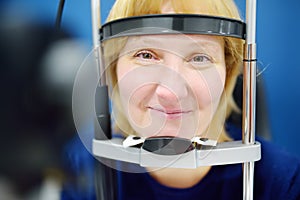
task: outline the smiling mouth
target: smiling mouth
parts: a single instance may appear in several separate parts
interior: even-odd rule
[[[146,107],[149,109],[156,112],[160,113],[164,115],[169,119],[179,118],[186,114],[188,114],[192,112],[191,110],[181,110],[177,109],[171,110],[166,110],[158,108],[150,107]]]

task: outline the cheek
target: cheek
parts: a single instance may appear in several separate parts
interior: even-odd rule
[[[131,91],[127,90],[127,88],[123,88],[123,93],[127,93],[125,95],[121,96],[122,105],[127,117],[132,125],[137,126],[142,126],[140,127],[148,126],[151,120],[150,119],[149,114],[147,111],[146,107],[148,99],[149,94],[151,90],[151,86],[141,86]],[[121,88],[124,86],[120,86]]]
[[[164,125],[165,121],[158,118],[153,118],[153,117],[147,108],[148,103],[152,96],[153,92],[153,88],[155,88],[154,84],[149,84],[140,86],[133,89],[130,87],[126,84],[120,84],[121,104],[125,115],[130,125],[137,134],[141,136],[146,137],[152,136],[157,134]]]
[[[217,104],[219,101],[221,96],[224,89],[225,80],[226,72],[225,67],[217,66],[218,67],[214,67],[200,71],[196,71],[189,75],[186,80],[188,80],[189,87],[196,98],[199,109],[203,109],[212,104]]]
[[[204,134],[209,126],[215,114],[219,104],[222,94],[224,90],[225,77],[226,73],[225,67],[223,68],[214,67],[214,68],[204,70],[200,72],[194,73],[186,79],[189,85],[190,90],[195,100],[196,111],[194,116],[194,120],[195,128],[197,129],[196,133],[200,135]]]
[[[147,80],[150,76],[147,75],[151,74],[147,68],[137,67],[132,63],[125,58],[121,57],[123,58],[120,58],[117,64],[116,74],[117,74],[118,87],[121,98],[124,101],[126,101],[126,105],[130,104],[128,103],[134,104],[138,104],[142,101],[146,100],[148,95],[150,95],[153,88],[154,87],[151,80]]]
[[[122,103],[124,107],[127,106],[127,107],[130,106],[130,108],[135,109],[140,109],[144,110],[147,103],[151,97],[151,96],[154,86],[150,85],[136,85],[136,87],[133,86],[130,82],[126,81],[122,81],[118,83],[119,87],[119,91]]]
[[[155,84],[149,80],[145,80],[145,74],[150,74],[139,68],[135,67],[131,64],[124,64],[124,62],[120,62],[117,66],[117,76],[118,80],[117,87],[118,90],[114,90],[116,94],[118,93],[120,97],[121,109],[124,114],[128,120],[130,124],[135,130],[137,132],[142,132],[140,131],[152,124],[152,120],[146,107],[153,94],[155,90]]]
[[[133,74],[133,68],[131,63],[124,57],[120,57],[117,63],[116,73],[117,77],[117,85],[120,96],[123,106],[128,105],[129,100],[133,95],[135,90],[137,90],[138,86],[134,81],[135,74]],[[128,102],[126,103],[124,105],[124,102]]]
[[[130,63],[125,59],[127,58],[121,57],[118,60],[116,70],[117,81],[118,80],[122,80],[125,75],[131,70]]]

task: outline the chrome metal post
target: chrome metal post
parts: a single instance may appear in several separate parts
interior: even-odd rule
[[[101,58],[102,50],[100,42],[100,37],[99,30],[101,27],[101,11],[100,0],[91,0],[91,6],[92,26],[92,30],[93,48],[97,65],[98,78],[100,79],[99,86],[107,85],[106,84],[106,78],[104,75],[104,71],[103,66],[101,62]]]
[[[108,100],[108,88],[106,84],[105,70],[104,66],[102,62],[102,50],[99,31],[101,27],[101,13],[100,0],[91,0],[91,8],[92,26],[93,48],[96,64],[98,76],[98,82],[97,87],[95,91],[95,113],[96,111],[95,127],[100,125],[102,133],[95,132],[95,138],[103,141],[111,139],[111,125]],[[102,158],[99,157],[95,162],[95,185],[96,195],[97,199],[114,200],[118,200],[117,177],[117,171],[114,169],[106,165],[105,163],[114,163],[114,161],[109,159]]]
[[[253,145],[255,142],[255,125],[256,103],[256,42],[255,44],[256,36],[256,0],[246,0],[246,22],[247,34],[244,49],[244,71],[243,94],[243,143],[246,144]],[[253,200],[254,182],[254,162],[244,162],[243,165],[243,200]]]
[[[99,29],[101,26],[101,21],[100,1],[98,0],[91,0],[91,11],[92,29],[92,36],[94,48],[96,48],[100,43]]]

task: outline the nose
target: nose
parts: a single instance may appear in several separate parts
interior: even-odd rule
[[[169,57],[167,58],[169,59],[164,59],[164,67],[163,65],[160,75],[159,73],[160,78],[160,82],[157,86],[155,92],[157,96],[158,100],[161,105],[165,107],[177,105],[179,104],[181,100],[185,98],[188,94],[187,82],[185,80],[182,74],[183,74],[183,59],[177,56],[173,55]]]

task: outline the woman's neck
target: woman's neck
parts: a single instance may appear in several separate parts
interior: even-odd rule
[[[211,168],[211,166],[206,166],[208,167],[201,167],[194,169],[184,169],[170,168],[166,168],[158,169],[148,168],[148,170],[150,174],[155,180],[161,184],[169,187],[178,188],[188,188],[193,186],[203,179],[207,174]]]
[[[178,188],[187,188],[191,187],[195,185],[199,182],[207,175],[211,168],[211,166],[207,166],[203,167],[199,167],[195,169],[190,169],[168,168],[147,168],[147,169],[149,173],[152,177],[154,179],[161,184],[169,187]],[[233,140],[229,137],[224,128],[222,130],[222,134],[219,135],[218,142],[232,141],[230,140]]]

